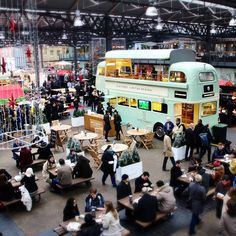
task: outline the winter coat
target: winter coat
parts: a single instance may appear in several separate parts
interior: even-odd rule
[[[20,157],[19,164],[21,169],[26,169],[26,167],[33,163],[32,155],[30,150],[26,148],[22,148],[20,152]]]
[[[159,188],[156,195],[158,202],[158,210],[162,212],[169,212],[173,210],[175,208],[176,204],[176,200],[174,196],[173,189],[172,187],[167,184],[165,184],[165,185]]]
[[[143,187],[151,187],[152,183],[151,182],[149,179],[145,180],[142,178],[142,174],[141,176],[135,179],[135,191],[133,192],[141,192]],[[148,186],[145,185],[147,184]]]
[[[191,128],[187,128],[189,129],[186,129],[185,133],[185,137],[186,143],[188,146],[194,146],[196,141],[196,138],[194,130]]]
[[[103,224],[103,231],[101,235],[102,236],[121,236],[121,233],[122,227],[121,227],[119,218],[115,219],[115,218],[112,213],[113,212],[109,212],[107,213],[106,213],[103,219],[102,226]]]
[[[72,183],[72,171],[70,167],[66,165],[64,165],[60,167],[57,172],[57,177],[59,180],[61,185],[71,185]]]
[[[65,207],[63,211],[63,221],[66,221],[71,219],[75,217],[75,216],[79,216],[80,214],[79,209],[78,211],[78,206],[77,205],[73,206],[71,209],[71,207],[65,206]]]
[[[224,212],[222,216],[220,222],[220,232],[222,232],[225,234],[223,235],[235,236],[236,234],[236,217],[233,217],[229,216],[227,212]]]
[[[111,151],[108,150],[104,152],[102,156],[102,161],[101,170],[106,173],[113,174],[114,174],[114,170],[113,166],[114,162],[114,156],[113,158],[114,153],[115,152]]]
[[[203,211],[204,207],[204,203],[206,199],[206,191],[204,187],[200,184],[196,182],[191,182],[189,185],[189,199],[191,210],[193,214],[201,214]]]
[[[104,200],[103,196],[99,193],[97,193],[95,198],[93,199],[91,195],[88,195],[85,200],[86,205],[85,208],[85,212],[91,212],[92,210],[92,208],[103,208],[104,206]]]
[[[155,220],[158,208],[157,201],[156,197],[151,195],[147,193],[145,193],[140,199],[137,204],[134,204],[134,218],[137,220],[144,222],[151,222]]]
[[[171,138],[167,135],[165,135],[164,138],[163,142],[164,148],[163,153],[165,158],[166,157],[173,157],[174,155],[173,150],[172,152]]]
[[[122,181],[118,184],[117,189],[117,200],[121,199],[130,195],[132,195],[131,187],[129,181],[127,185],[124,181]]]
[[[175,187],[178,185],[178,176],[179,178],[182,174],[181,168],[177,166],[175,166],[171,168],[170,184],[170,186]]]
[[[89,223],[86,223],[82,224],[79,231],[78,230],[77,236],[100,236],[102,231],[102,225],[97,223],[94,221],[88,224]]]
[[[116,115],[114,115],[114,121],[115,129],[118,133],[121,129],[121,122],[122,120],[120,115],[118,114]]]
[[[49,157],[49,156],[53,155],[51,150],[50,149],[50,144],[46,144],[48,145],[46,147],[42,147],[38,148],[37,153],[39,154],[38,159],[43,159],[47,160]]]
[[[11,183],[7,181],[7,177],[3,174],[1,174],[0,177],[0,201],[8,201],[12,199],[13,197],[14,199],[14,189]]]
[[[73,177],[78,178],[90,178],[92,176],[93,172],[90,166],[89,162],[90,162],[87,158],[83,156],[79,156],[78,161],[75,166],[72,173]]]
[[[105,131],[109,131],[111,128],[110,122],[110,118],[108,114],[105,114],[104,117],[104,129]]]
[[[29,193],[32,193],[38,190],[38,187],[35,181],[35,175],[33,175],[30,177],[29,177],[25,175],[22,179],[21,182],[21,184],[24,184],[26,189],[27,189]]]

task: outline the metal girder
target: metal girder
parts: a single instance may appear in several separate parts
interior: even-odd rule
[[[38,26],[39,42],[41,44],[59,44],[57,43],[72,45],[76,44],[77,42],[82,43],[89,42],[92,37],[104,37],[108,38],[119,37],[125,37],[127,41],[144,40],[147,34],[151,34],[153,38],[158,39],[159,35],[171,35],[202,38],[203,39],[207,37],[207,24],[192,24],[181,22],[162,21],[163,25],[163,31],[154,30],[157,23],[156,19],[139,18],[135,17],[119,16],[121,17],[113,16],[108,16],[97,14],[81,14],[81,18],[85,23],[84,27],[77,28],[73,27],[74,16],[67,13],[61,14],[42,12],[37,15]],[[17,39],[23,43],[30,43],[29,37],[20,35],[23,29],[22,18],[29,18],[27,12],[17,13],[19,14],[18,19],[17,31],[15,35],[9,32],[8,27],[12,12],[0,12],[0,21],[5,22],[5,33],[6,41],[10,43]],[[217,33],[211,37],[236,37],[236,29],[229,27],[216,26]],[[67,35],[67,39],[61,39],[64,31]],[[1,39],[0,44],[1,46]]]

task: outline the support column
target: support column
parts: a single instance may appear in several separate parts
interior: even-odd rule
[[[76,44],[73,45],[74,55],[74,68],[75,76],[75,80],[77,80],[77,74],[78,70],[77,65],[77,57]]]

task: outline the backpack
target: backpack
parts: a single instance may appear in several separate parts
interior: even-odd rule
[[[202,146],[208,146],[209,145],[208,134],[206,133],[200,133],[199,135],[201,142]]]

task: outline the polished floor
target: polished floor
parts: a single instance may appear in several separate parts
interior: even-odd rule
[[[27,212],[24,207],[19,204],[8,208],[7,211],[0,212],[0,232],[2,232],[4,236],[20,236],[24,235],[29,236],[50,236],[57,235],[52,231],[62,220],[62,213],[67,199],[72,196],[77,199],[79,208],[82,213],[84,210],[84,200],[88,192],[88,188],[84,186],[78,188],[64,193],[60,195],[50,192],[47,185],[42,179],[41,171],[39,170],[35,173],[40,179],[38,182],[39,185],[46,189],[46,193],[42,195],[41,202],[34,204],[31,212]],[[170,235],[181,236],[187,235],[189,222],[190,222],[190,212],[185,208],[184,199],[178,199],[178,210],[168,220],[159,222],[159,223],[145,230],[143,230],[131,222],[126,221],[122,211],[120,212],[121,224],[126,227],[131,231],[131,235],[136,236],[166,236]],[[150,178],[153,183],[160,179],[169,182],[169,172],[161,172],[162,157],[162,142],[155,140],[153,149],[147,150],[139,147],[139,153],[143,162],[143,169],[149,171],[151,176]],[[206,204],[205,210],[202,217],[203,223],[197,230],[197,235],[209,235],[217,235],[218,220],[215,216],[215,202],[211,199],[209,199]],[[104,196],[105,200],[111,200],[116,203],[116,191],[112,186],[109,179],[107,179],[107,185],[103,186],[101,182],[101,171],[94,169],[94,175],[95,179],[92,183]],[[18,171],[15,166],[15,163],[11,157],[11,151],[0,151],[0,167],[5,168],[14,176]],[[236,128],[230,128],[228,131],[228,140],[231,140],[235,145]],[[56,158],[65,157],[66,155],[62,150],[54,151]],[[183,168],[187,168],[188,163],[183,163]],[[78,132],[78,128],[73,130],[73,132]],[[171,166],[169,162],[168,166],[169,170]],[[130,181],[133,187],[134,181]],[[69,121],[62,121],[66,123]],[[204,161],[206,161],[205,156]]]

